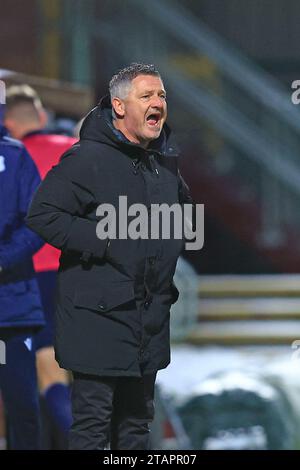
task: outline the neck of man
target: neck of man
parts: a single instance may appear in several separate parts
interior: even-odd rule
[[[32,124],[28,123],[29,124],[21,124],[17,127],[13,128],[10,132],[13,138],[20,140],[21,140],[28,134],[32,132],[38,131],[42,130],[42,128],[39,124],[33,123]]]
[[[113,118],[113,123],[114,127],[118,130],[131,142],[137,144],[146,149],[148,147],[149,143],[149,141],[142,141],[131,135],[131,134],[128,130],[124,125],[122,120],[114,119]]]

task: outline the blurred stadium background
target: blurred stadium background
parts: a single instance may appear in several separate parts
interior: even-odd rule
[[[159,374],[157,393],[157,418],[153,428],[154,448],[235,449],[300,448],[300,359],[297,355],[300,330],[300,110],[291,100],[292,82],[300,78],[299,41],[300,2],[296,0],[155,0],[148,2],[135,0],[0,0],[0,77],[7,83],[29,83],[38,91],[52,118],[51,125],[62,132],[71,133],[74,126],[107,90],[108,80],[115,71],[133,61],[155,63],[161,71],[168,92],[169,120],[182,150],[181,169],[196,202],[205,204],[205,243],[202,251],[186,253],[178,266],[175,280],[182,293],[172,313],[173,360],[169,368]]]

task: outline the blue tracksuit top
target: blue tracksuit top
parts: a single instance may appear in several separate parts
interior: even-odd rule
[[[0,265],[1,269],[0,276],[0,327],[27,327],[42,326],[44,322],[39,292],[32,264],[32,256],[43,244],[42,240],[33,232],[25,226],[24,219],[33,195],[40,182],[40,177],[33,161],[24,146],[20,142],[7,137],[5,129],[0,124]]]

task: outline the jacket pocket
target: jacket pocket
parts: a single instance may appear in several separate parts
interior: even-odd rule
[[[124,305],[135,299],[133,283],[124,281],[119,283],[104,283],[98,288],[88,290],[80,292],[76,292],[74,300],[74,305],[79,308],[84,308],[102,313],[106,313],[115,310],[121,310]]]

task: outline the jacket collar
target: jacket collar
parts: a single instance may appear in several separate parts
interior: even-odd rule
[[[0,138],[2,138],[8,134],[6,128],[2,125],[0,123]]]

